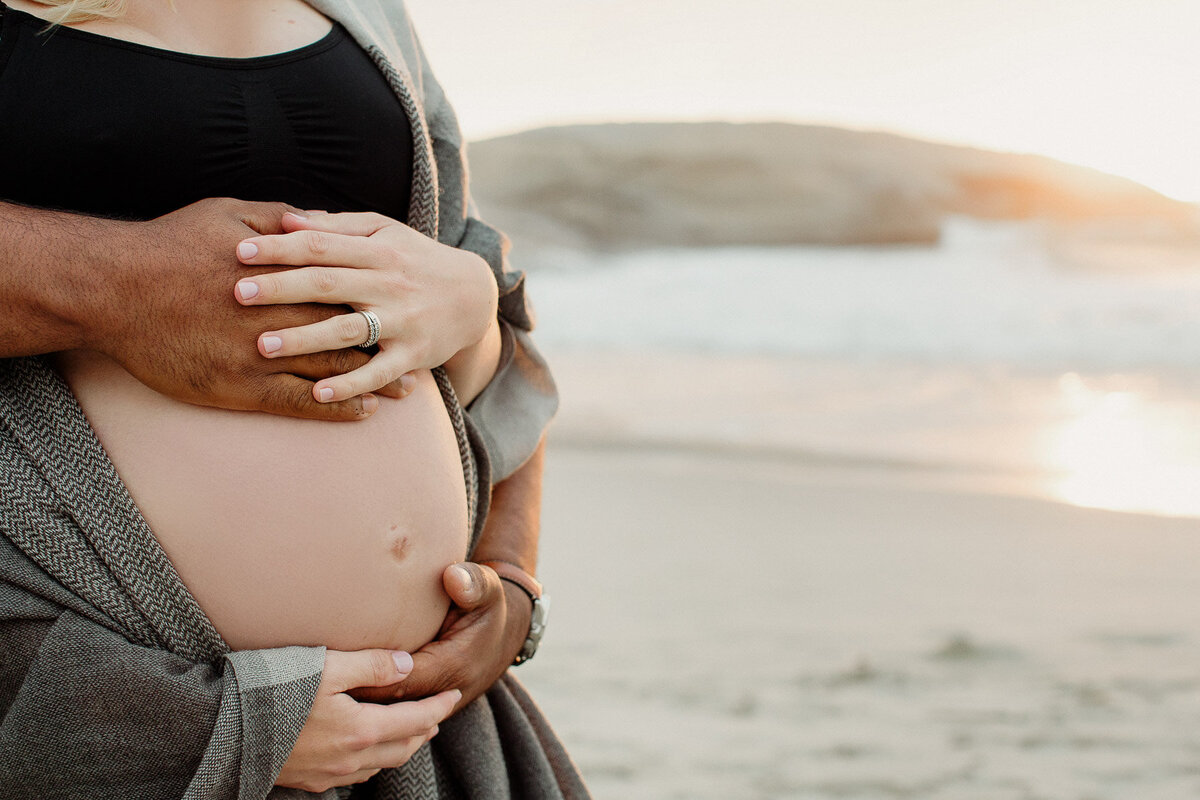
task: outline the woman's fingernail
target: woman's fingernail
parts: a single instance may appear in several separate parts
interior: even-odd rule
[[[406,396],[412,392],[416,387],[416,379],[414,375],[410,373],[406,373],[399,378],[402,393]]]
[[[258,246],[254,243],[249,241],[242,241],[237,247],[237,253],[239,257],[244,260],[252,259],[258,254],[259,250]]]
[[[273,353],[281,349],[283,343],[281,337],[275,336],[264,336],[262,339],[262,348],[265,353]]]
[[[286,212],[285,216],[290,216],[294,217],[299,220],[307,220],[308,218],[307,214],[299,211],[290,211]]]
[[[373,414],[378,409],[379,403],[378,398],[372,394],[365,394],[361,399],[363,411],[368,414]]]
[[[318,395],[320,401],[324,402],[328,402],[332,400],[334,395],[334,390],[328,387],[324,387],[319,390]]]
[[[242,281],[237,284],[237,288],[241,299],[246,300],[252,299],[258,295],[260,291],[260,287],[254,281]]]
[[[404,675],[411,673],[414,665],[413,658],[409,653],[401,651],[393,651],[392,658],[398,671]]]

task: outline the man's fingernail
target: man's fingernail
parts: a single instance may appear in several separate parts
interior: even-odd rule
[[[473,586],[473,577],[470,571],[460,565],[455,565],[454,570],[461,585],[464,592],[468,592],[472,590]]]
[[[300,220],[307,220],[308,218],[307,214],[299,211],[288,211],[284,216],[291,216],[296,218]]]
[[[410,373],[406,373],[399,378],[399,380],[402,393],[406,396],[411,393],[416,387],[416,379],[414,375]]]
[[[320,402],[328,402],[333,400],[334,390],[328,387],[324,387],[319,390],[318,395]]]
[[[259,250],[258,246],[254,243],[249,241],[242,241],[237,247],[237,253],[239,257],[244,260],[252,259],[258,254]]]
[[[362,396],[361,400],[362,404],[362,408],[365,413],[372,414],[378,409],[379,403],[378,398],[372,394],[367,394]]]
[[[248,300],[257,296],[260,291],[260,287],[254,281],[242,281],[237,284],[238,292],[242,300]]]
[[[414,665],[413,658],[409,653],[401,651],[393,651],[392,657],[398,671],[404,675],[411,673]]]
[[[272,353],[281,349],[283,343],[281,337],[275,336],[264,336],[262,339],[262,348],[265,353]]]

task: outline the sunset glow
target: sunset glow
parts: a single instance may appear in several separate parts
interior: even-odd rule
[[[776,119],[878,129],[1002,150],[1037,152],[1129,177],[1181,199],[1200,200],[1200,162],[1195,156],[1192,132],[1200,128],[1200,103],[1195,102],[1194,76],[1200,73],[1200,5],[1180,0],[1066,0],[1052,4],[1030,0],[913,0],[851,0],[839,3],[791,0],[409,0],[440,77],[456,103],[467,134],[473,138],[547,124],[645,119]]]
[[[1194,408],[1155,402],[1136,390],[1108,390],[1092,386],[1073,373],[1062,376],[1059,383],[1063,422],[1046,431],[1042,456],[1044,466],[1058,474],[1050,486],[1050,494],[1073,505],[1114,510],[1185,516],[1200,516],[1200,437]]]

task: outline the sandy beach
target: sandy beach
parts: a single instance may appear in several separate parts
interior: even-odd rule
[[[890,485],[877,475],[697,454],[553,447],[548,463],[542,574],[553,591],[554,623],[543,652],[522,673],[568,743],[598,798],[1187,798],[1200,792],[1200,611],[1196,598],[1200,540],[1197,522],[1080,509],[1044,501]]]
[[[596,399],[606,359],[575,354],[559,370],[566,406],[551,445],[547,468],[541,573],[553,598],[552,626],[538,658],[519,671],[557,726],[599,798],[1112,798],[1190,798],[1200,793],[1200,609],[1196,599],[1200,521],[1080,508],[1018,491],[1005,481],[965,480],[960,472],[897,462],[819,458],[769,449],[686,446],[636,435],[636,416],[617,399]],[[722,408],[719,390],[689,402],[695,385],[668,371],[659,382],[675,388],[683,415]],[[605,405],[630,419],[623,436],[608,436],[597,409]],[[853,410],[810,396],[833,429]],[[648,396],[642,419],[659,406]]]

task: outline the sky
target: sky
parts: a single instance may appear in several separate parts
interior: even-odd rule
[[[937,140],[1012,151],[1041,153],[1135,179],[1174,197],[1200,202],[1200,3],[1193,0],[407,0],[437,74],[451,96],[467,136],[476,139],[549,124],[676,119],[779,120],[887,130]]]

